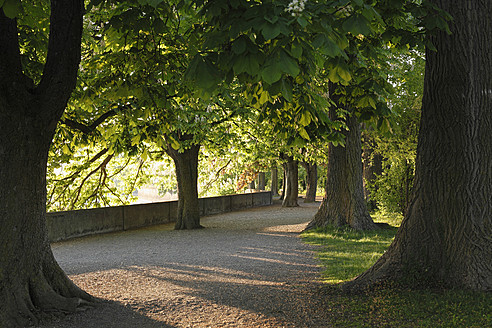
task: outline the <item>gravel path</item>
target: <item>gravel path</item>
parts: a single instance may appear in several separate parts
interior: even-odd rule
[[[165,225],[136,230],[89,237],[52,244],[53,252],[60,265],[75,283],[88,292],[104,301],[95,308],[39,325],[43,328],[142,327],[325,327],[323,318],[324,306],[319,293],[319,268],[313,254],[314,247],[303,244],[299,238],[299,233],[313,217],[319,204],[302,204],[297,208],[284,208],[276,205],[217,215],[202,218],[202,224],[206,229],[191,231],[174,231],[170,225]]]

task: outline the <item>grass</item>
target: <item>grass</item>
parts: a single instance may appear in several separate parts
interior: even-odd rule
[[[317,254],[323,267],[322,278],[326,285],[322,292],[326,294],[324,299],[328,301],[327,326],[342,327],[492,327],[492,294],[458,290],[424,289],[415,290],[392,287],[386,287],[359,294],[344,294],[337,288],[337,284],[350,280],[368,269],[384,252],[390,245],[401,222],[401,217],[385,213],[377,213],[373,215],[374,222],[385,222],[391,225],[390,229],[362,232],[344,228],[329,227],[303,232],[302,237],[305,243],[321,246]]]

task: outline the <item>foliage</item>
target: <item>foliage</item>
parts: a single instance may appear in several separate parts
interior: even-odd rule
[[[218,157],[232,158],[224,150],[249,156],[240,166],[246,167],[254,163],[267,168],[279,157],[279,151],[301,157],[300,148],[308,149],[303,155],[319,158],[318,150],[325,148],[326,141],[343,142],[338,132],[344,127],[342,121],[328,119],[327,110],[334,104],[326,94],[328,86],[325,81],[330,80],[342,102],[353,106],[362,121],[377,117],[377,126],[388,127],[387,118],[392,113],[384,104],[390,91],[383,67],[390,48],[417,42],[422,35],[417,25],[428,14],[422,8],[419,18],[402,19],[414,15],[419,6],[410,1],[393,1],[390,5],[381,0],[367,5],[364,1],[304,2],[305,7],[289,8],[289,1],[181,1],[145,0],[137,1],[93,0],[88,2],[84,28],[83,57],[78,87],[64,115],[50,156],[58,156],[59,166],[69,165],[70,156],[88,148],[107,149],[111,161],[120,156],[137,156],[145,162],[151,157],[159,161],[158,155],[168,147],[182,151],[194,143]],[[93,171],[89,163],[79,163],[79,168],[85,166],[86,175]],[[108,188],[98,188],[97,192],[110,192]],[[49,181],[63,180],[59,177],[50,177]],[[55,187],[51,190],[63,191],[67,189]],[[228,181],[224,188],[232,190]],[[341,110],[340,117],[348,114]],[[64,154],[65,164],[60,164]]]
[[[418,129],[420,118],[420,111],[423,92],[423,81],[425,61],[421,53],[415,51],[405,54],[401,54],[392,58],[390,62],[392,67],[391,80],[396,91],[390,102],[390,106],[397,117],[391,134],[374,131],[367,132],[375,141],[376,146],[373,154],[380,154],[383,158],[383,172],[369,188],[372,192],[370,197],[378,202],[378,207],[389,212],[404,213],[408,204],[414,176]]]
[[[57,211],[120,205],[126,205],[136,200],[134,193],[135,189],[148,181],[149,163],[138,157],[130,157],[119,155],[109,154],[108,149],[102,149],[85,147],[79,149],[71,155],[70,160],[65,159],[66,155],[59,151],[58,156],[52,153],[47,168],[47,183],[48,187],[47,204],[47,211]]]

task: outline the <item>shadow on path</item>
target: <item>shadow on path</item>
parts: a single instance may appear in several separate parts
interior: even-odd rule
[[[284,208],[272,206],[202,218],[202,223],[207,229],[192,231],[169,231],[161,227],[86,238],[54,244],[53,249],[56,258],[61,266],[80,287],[95,296],[110,301],[95,309],[73,315],[43,327],[285,327],[324,327],[324,313],[328,311],[319,295],[319,268],[313,254],[314,247],[301,243],[298,235],[315,214],[318,203],[294,208]]]

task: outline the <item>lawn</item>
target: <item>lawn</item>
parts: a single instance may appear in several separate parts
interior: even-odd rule
[[[354,295],[345,294],[337,288],[338,284],[350,280],[370,267],[383,253],[390,245],[401,221],[401,217],[376,213],[373,217],[375,222],[385,222],[390,224],[391,228],[367,232],[354,231],[348,228],[339,228],[329,227],[308,231],[302,234],[303,241],[309,244],[321,246],[316,254],[324,268],[321,279],[326,285],[322,292],[327,300],[331,301],[330,311],[327,315],[327,326],[344,327],[492,327],[492,294],[457,290],[425,289],[380,288],[372,291]]]

